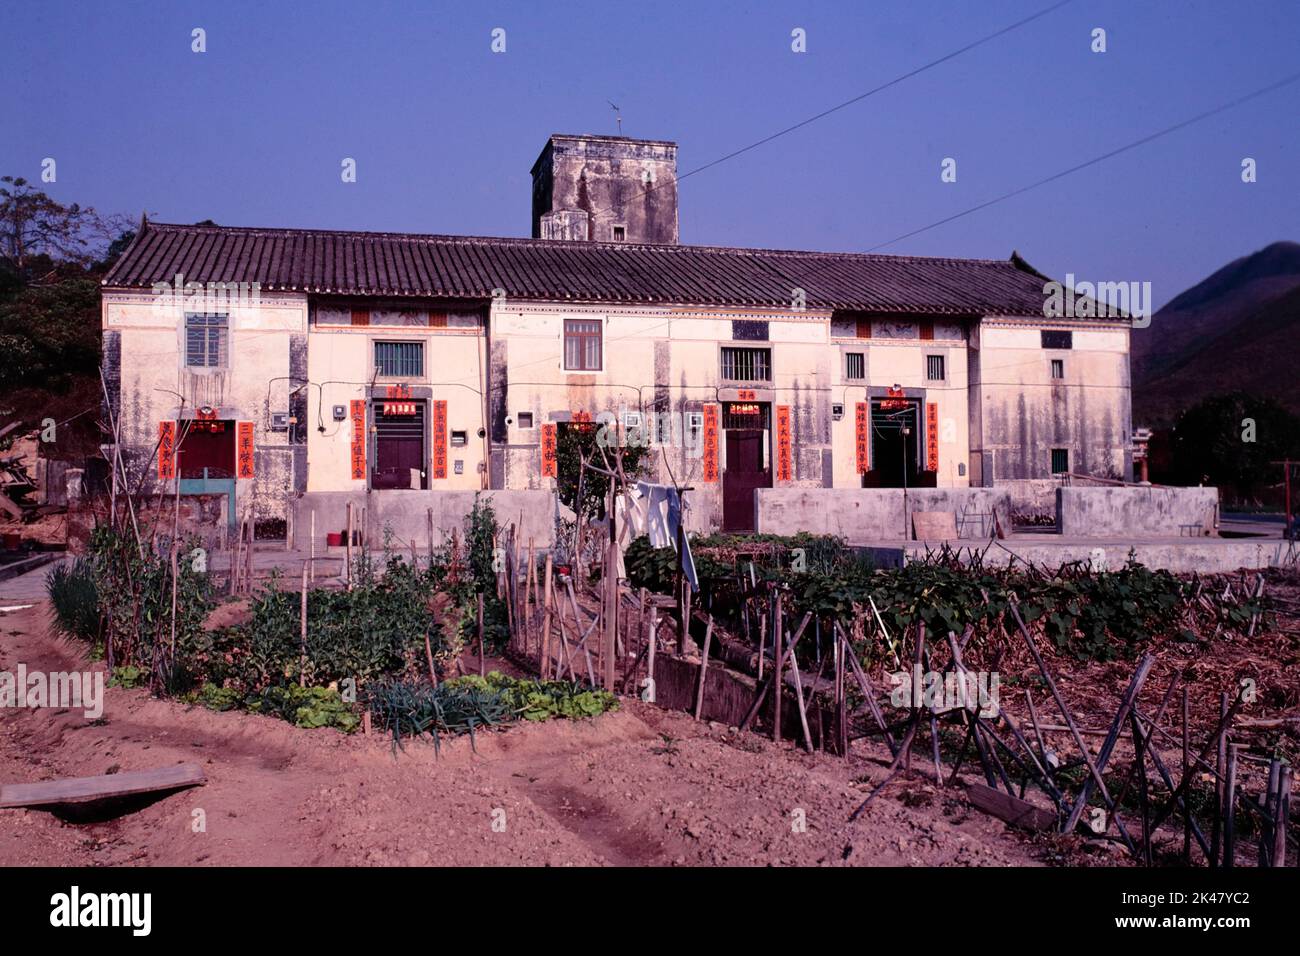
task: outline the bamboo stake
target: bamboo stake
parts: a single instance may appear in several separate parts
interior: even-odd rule
[[[1227,747],[1227,766],[1225,788],[1225,803],[1223,811],[1224,820],[1223,827],[1223,856],[1222,867],[1232,869],[1235,865],[1235,811],[1237,776],[1240,744],[1229,743]]]
[[[1261,868],[1269,867],[1273,849],[1273,836],[1278,822],[1276,798],[1280,779],[1281,762],[1274,757],[1269,763],[1269,771],[1265,791],[1262,797],[1263,812],[1266,819],[1266,828],[1257,843],[1258,865]]]
[[[1223,784],[1227,754],[1224,722],[1228,709],[1228,695],[1223,691],[1220,698],[1220,725],[1216,741],[1215,788],[1215,810],[1212,825],[1212,835],[1211,844],[1212,850],[1211,867],[1217,867],[1221,860],[1223,807],[1224,803]]]
[[[1190,769],[1189,760],[1189,690],[1185,682],[1182,689],[1181,740],[1181,770],[1182,778],[1186,779]],[[1191,829],[1192,825],[1190,813],[1184,811],[1184,826],[1183,857],[1185,865],[1191,865]]]
[[[300,601],[300,663],[299,686],[305,688],[305,673],[307,665],[307,634],[308,584],[310,562],[304,561],[302,576],[302,589]]]
[[[754,700],[745,718],[740,727],[741,730],[747,730],[753,723],[759,712],[768,692],[774,685],[775,671],[768,675],[767,680],[761,681]],[[785,656],[791,655],[803,635],[812,616],[811,612],[806,612],[802,622],[784,651]]]
[[[531,608],[538,603],[538,586],[534,546],[534,540],[531,536],[528,541],[528,559],[523,611],[526,633],[523,651],[525,655],[531,654],[534,641],[534,616]]]
[[[479,671],[481,677],[486,674],[485,662],[484,616],[484,598],[481,592],[476,595],[477,601],[477,632],[479,648],[479,662],[480,666]]]
[[[655,673],[655,664],[657,644],[658,610],[653,608],[650,613],[647,660],[648,702],[655,703],[656,696]]]
[[[247,565],[244,583],[246,593],[251,594],[253,590],[253,584],[255,575],[254,566],[255,540],[255,526],[256,516],[255,511],[250,505],[250,515],[248,525],[248,545],[246,551]]]
[[[708,621],[702,652],[694,715],[696,721],[700,720],[704,701],[706,676],[711,639],[714,623],[710,613]]]
[[[607,549],[607,558],[604,570],[606,575],[605,584],[604,633],[600,653],[603,675],[603,683],[606,690],[613,694],[616,680],[615,661],[619,590],[617,573],[618,545],[611,540]]]
[[[790,661],[791,672],[794,678],[797,704],[801,723],[801,728],[805,744],[809,753],[813,753],[814,749],[806,711],[801,676],[798,666],[796,657],[792,655]]]
[[[773,741],[779,743],[781,739],[781,707],[782,703],[784,658],[782,652],[782,627],[783,619],[782,596],[778,590],[774,600],[773,623],[774,652],[775,656],[774,667]]]
[[[172,581],[171,608],[170,658],[168,666],[169,681],[175,670],[176,639],[177,629],[178,565],[178,547],[177,542],[173,536],[170,558],[170,566]]]
[[[1275,805],[1275,824],[1273,830],[1273,842],[1272,863],[1273,867],[1284,867],[1286,863],[1287,832],[1290,815],[1290,799],[1293,783],[1293,768],[1284,764],[1281,768]]]
[[[1073,717],[1070,713],[1018,610],[1017,606],[1014,602],[1009,604],[1013,617],[1049,690],[1058,706],[1087,765],[1090,773],[1090,780],[1095,781],[1109,809],[1114,813],[1115,806],[1113,801],[1090,752],[1079,733]],[[1115,814],[1116,825],[1130,850],[1135,850],[1122,823]],[[1082,799],[1076,806],[1077,813],[1082,814],[1083,804]],[[1073,824],[1063,831],[1070,832],[1073,828]],[[1072,813],[1074,824],[1077,824],[1077,817]]]
[[[545,560],[543,591],[543,618],[538,660],[538,669],[541,679],[546,680],[550,669],[551,632],[554,598],[552,576],[553,572],[552,555],[548,553]]]
[[[831,626],[835,640],[844,642],[845,653],[855,679],[863,695],[875,721],[881,730],[892,755],[897,754],[897,746],[885,720],[867,679],[852,649],[851,641],[843,633],[837,621]],[[834,657],[834,649],[832,649],[832,657]]]
[[[353,544],[354,524],[353,503],[348,501],[347,506],[346,551],[345,559],[346,563],[346,582],[347,590],[353,590]]]

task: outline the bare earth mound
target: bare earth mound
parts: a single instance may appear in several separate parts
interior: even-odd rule
[[[44,810],[0,810],[0,865],[930,865],[1033,865],[1055,852],[1051,841],[1035,845],[968,807],[960,788],[939,790],[922,782],[889,788],[853,825],[845,821],[883,774],[884,748],[857,743],[851,760],[812,754],[628,700],[619,711],[582,723],[554,721],[478,736],[476,753],[466,737],[444,744],[439,758],[431,745],[411,743],[394,757],[389,739],[296,728],[277,719],[152,699],[144,690],[107,689],[103,719],[90,723],[80,711],[28,710],[6,712],[0,727],[0,783],[23,782],[198,762],[208,775],[206,786],[167,795],[132,812],[103,819],[64,820]],[[88,667],[79,646],[49,635],[45,605],[0,617],[0,669],[70,670]]]

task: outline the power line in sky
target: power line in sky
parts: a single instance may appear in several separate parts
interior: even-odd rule
[[[1028,185],[1016,189],[866,249],[867,253],[875,252],[906,239],[920,234],[1050,183],[1229,110],[1278,89],[1300,81],[1300,73],[1295,73],[1167,127],[1053,174]]]
[[[1075,0],[1057,0],[1059,1],[967,44],[940,57],[840,103],[677,176],[673,182],[678,183],[687,178],[710,169],[805,127],[813,123],[940,65],[993,40],[1016,30],[1069,4]],[[646,195],[659,187],[652,185],[641,193]]]

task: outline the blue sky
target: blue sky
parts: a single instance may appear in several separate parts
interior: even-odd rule
[[[1051,4],[1051,0],[967,2],[597,2],[445,3],[427,2],[9,3],[0,33],[0,172],[38,180],[43,157],[56,158],[58,181],[44,188],[57,198],[165,221],[499,235],[529,234],[530,166],[550,132],[615,132],[610,100],[622,107],[624,134],[677,140],[681,174],[912,69]],[[681,240],[691,243],[855,251],[868,248],[1165,127],[1300,69],[1300,10],[1295,0],[1076,0],[1058,11],[798,131],[681,182]],[[1150,281],[1158,304],[1232,259],[1279,239],[1300,239],[1300,83],[1027,194],[888,247],[884,252],[1005,258],[1014,247],[1043,272],[1094,280]],[[339,175],[342,157],[357,159],[358,182],[345,185]],[[1242,157],[1258,161],[1258,183],[1241,183]],[[806,29],[808,53],[791,52],[791,29]],[[1089,50],[1094,27],[1107,29],[1107,53]],[[207,53],[190,52],[194,27],[207,31]],[[957,182],[940,182],[940,163],[957,159]],[[506,53],[491,53],[491,30],[506,30]]]

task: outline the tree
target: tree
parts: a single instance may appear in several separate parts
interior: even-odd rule
[[[1278,484],[1281,470],[1270,462],[1300,456],[1300,419],[1274,399],[1254,396],[1242,391],[1205,399],[1183,412],[1174,426],[1172,440],[1172,468],[1174,480],[1179,484],[1194,485],[1204,483],[1225,488],[1229,496],[1245,502],[1259,503],[1264,490]]]
[[[576,512],[580,511],[577,502],[581,460],[585,459],[593,465],[605,469],[613,466],[612,448],[605,447],[605,459],[601,454],[601,443],[614,431],[592,422],[561,423],[557,431],[557,488],[561,502]],[[582,513],[589,518],[604,518],[611,480],[606,474],[589,468],[582,480]],[[640,431],[634,430],[632,434],[624,436],[626,442],[622,444],[624,473],[630,481],[638,477],[650,447],[640,439]]]
[[[44,455],[75,458],[94,453],[99,440],[98,425],[100,398],[98,370],[101,360],[99,280],[129,243],[134,233],[122,232],[111,243],[112,231],[126,221],[122,216],[102,217],[91,208],[62,205],[21,178],[0,177],[0,357],[0,424],[16,420],[29,427],[41,427],[49,420],[56,424],[53,443],[42,446]]]
[[[94,263],[111,240],[128,227],[123,216],[103,217],[92,208],[61,204],[42,191],[35,189],[22,177],[0,176],[0,255],[21,273],[26,273],[34,255],[43,254],[55,261],[88,266]]]

